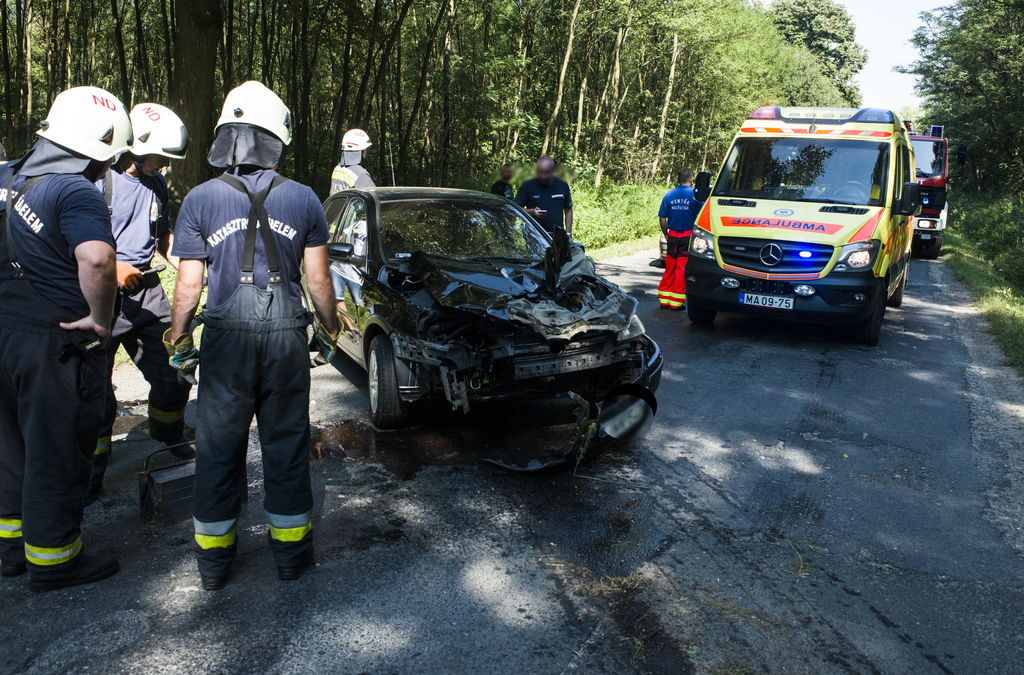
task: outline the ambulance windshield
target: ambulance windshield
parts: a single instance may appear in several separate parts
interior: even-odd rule
[[[716,185],[714,195],[765,200],[800,201],[867,206],[882,206],[885,200],[890,152],[888,143],[877,143],[847,139],[788,138],[784,137],[756,138],[738,138],[732,149]]]
[[[912,143],[915,155],[916,171],[916,178],[933,178],[942,176],[945,166],[945,144],[941,141],[922,140],[914,139]]]

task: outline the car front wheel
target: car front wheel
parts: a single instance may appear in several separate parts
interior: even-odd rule
[[[380,429],[394,429],[406,426],[409,418],[409,404],[400,398],[398,389],[394,351],[390,339],[384,335],[377,335],[371,341],[367,356],[367,365],[370,417],[373,424]]]

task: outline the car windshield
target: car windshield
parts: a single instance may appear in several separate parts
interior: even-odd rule
[[[460,200],[424,199],[383,202],[380,208],[381,217],[380,230],[385,255],[389,259],[418,252],[451,259],[494,258],[529,259],[542,259],[549,243],[538,226],[527,219],[510,204],[488,203],[476,203]]]
[[[889,144],[846,139],[772,138],[740,138],[734,144],[713,193],[718,196],[773,200],[800,201],[875,206],[884,204],[889,160]]]
[[[914,139],[912,143],[915,155],[916,177],[921,178],[928,178],[941,177],[944,171],[945,159],[945,145],[942,141],[920,140]]]

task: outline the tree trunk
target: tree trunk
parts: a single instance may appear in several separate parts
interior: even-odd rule
[[[135,47],[137,68],[142,81],[142,86],[147,95],[149,100],[153,101],[156,96],[153,89],[150,71],[149,58],[147,48],[147,40],[143,26],[139,0],[134,0],[135,20]]]
[[[438,15],[430,32],[421,63],[420,77],[416,93],[403,138],[401,143],[398,173],[404,177],[408,162],[412,134],[427,83],[432,50],[438,31],[447,9],[446,3],[442,2]]]
[[[442,71],[443,71],[442,126],[441,141],[439,150],[440,156],[440,170],[439,174],[441,186],[449,184],[450,154],[453,120],[451,103],[452,93],[452,80],[451,59],[453,48],[453,39],[455,11],[454,0],[443,0],[448,9],[446,29],[443,41],[444,45]]]
[[[599,156],[595,178],[595,186],[600,186],[604,170],[604,160],[611,147],[619,108],[621,104],[619,97],[619,87],[621,71],[621,58],[622,48],[631,25],[632,15],[630,14],[626,26],[618,28],[614,52],[614,58],[611,76],[610,91],[613,107],[608,120],[603,144]]]
[[[4,112],[5,130],[4,137],[8,139],[12,138],[12,117],[14,113],[11,92],[12,84],[8,37],[9,16],[7,0],[1,0],[0,5],[0,27],[2,27],[2,34],[0,34],[0,47],[2,47],[2,55],[0,55],[4,72]]]
[[[130,110],[132,105],[131,100],[131,93],[123,37],[123,30],[121,18],[118,9],[118,0],[111,0],[112,15],[114,22],[115,45],[118,61],[121,88],[120,97],[122,102]]]
[[[190,144],[193,149],[182,162],[172,162],[174,170],[170,187],[175,200],[180,201],[188,191],[202,181],[206,164],[206,153],[212,143],[214,120],[214,102],[217,97],[215,77],[217,49],[223,25],[220,3],[203,0],[176,0],[175,24],[178,31],[175,43],[175,66],[177,75],[174,80],[171,95],[172,108],[180,115],[190,134]]]
[[[342,82],[340,94],[336,103],[335,120],[335,131],[334,148],[335,156],[341,158],[342,140],[350,116],[347,111],[348,100],[351,78],[351,68],[352,54],[355,26],[351,11],[348,16],[346,41],[342,66]]]
[[[172,44],[170,22],[167,5],[167,0],[161,0],[162,24],[164,40],[164,44],[165,76],[167,84],[167,95],[170,96],[173,80]]]
[[[33,144],[32,136],[31,123],[33,111],[32,59],[31,28],[33,20],[33,4],[32,0],[27,0],[25,7],[24,34],[25,56],[26,92],[26,114],[25,137],[25,145],[26,149]]]
[[[580,87],[580,91],[578,103],[577,119],[573,142],[573,150],[572,169],[575,170],[578,161],[579,143],[583,121],[583,117],[585,94],[587,85],[588,75],[585,74]]]
[[[235,32],[234,11],[234,0],[227,0],[225,3],[227,10],[225,21],[225,27],[223,32],[222,53],[222,78],[223,84],[222,88],[225,96],[234,88],[234,36]]]
[[[651,175],[651,180],[656,180],[660,159],[663,149],[668,113],[672,95],[677,60],[679,48],[678,43],[678,33],[674,33],[673,38],[673,45],[668,82],[660,120],[658,143],[655,153],[655,157],[652,164]]]
[[[573,47],[577,18],[581,0],[576,0],[571,18],[566,48],[557,84],[557,90],[555,104],[553,110],[546,127],[544,140],[542,146],[541,155],[547,155],[552,134],[561,108],[565,79]]]
[[[399,14],[393,26],[392,31],[381,53],[379,65],[366,111],[362,116],[366,119],[370,119],[380,91],[386,70],[389,65],[390,54],[401,37],[401,28],[414,0],[405,0]]]

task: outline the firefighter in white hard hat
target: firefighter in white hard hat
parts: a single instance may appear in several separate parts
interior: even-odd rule
[[[102,89],[78,86],[57,95],[38,133],[40,138],[27,156],[0,168],[0,369],[0,572],[7,577],[29,572],[29,590],[45,591],[97,581],[113,575],[120,569],[113,555],[85,555],[80,530],[95,445],[103,418],[106,364],[103,347],[110,336],[116,294],[115,249],[107,207],[93,183],[103,176],[116,156],[130,147],[133,135],[128,113],[118,99]]]
[[[310,361],[306,329],[312,316],[302,305],[301,276],[304,265],[309,292],[321,323],[317,335],[322,351],[319,361],[328,362],[335,351],[338,332],[335,298],[327,260],[328,227],[321,204],[311,189],[280,176],[275,170],[285,145],[291,141],[291,114],[279,97],[259,82],[247,82],[228,93],[207,161],[228,171],[191,191],[182,204],[176,224],[173,254],[180,257],[170,330],[164,339],[173,366],[190,375],[201,361],[196,432],[196,470],[193,509],[196,548],[202,588],[212,591],[224,587],[235,553],[251,421],[255,414],[262,450],[268,539],[282,579],[297,579],[313,561],[312,528],[313,497],[309,469],[309,423]],[[201,356],[193,345],[189,328],[201,294],[204,267],[209,278]]]
[[[191,457],[194,453],[183,434],[185,409],[193,383],[169,366],[161,337],[171,323],[171,308],[153,262],[157,252],[173,267],[177,268],[177,259],[169,253],[173,238],[169,210],[169,194],[166,179],[161,172],[174,159],[184,159],[188,146],[188,132],[181,119],[167,107],[153,103],[140,103],[129,113],[135,137],[132,147],[119,158],[99,185],[111,216],[111,229],[116,242],[118,280],[123,289],[121,309],[114,325],[112,338],[107,347],[107,393],[104,424],[97,441],[88,504],[99,494],[111,451],[112,430],[117,414],[117,404],[111,380],[117,349],[122,345],[151,386],[148,402],[149,432],[152,438],[165,444],[179,457]]]
[[[366,151],[372,144],[366,132],[360,129],[351,129],[344,134],[342,142],[342,157],[332,174],[330,195],[345,189],[358,188],[371,188],[376,186],[373,180],[361,163],[366,158]]]

